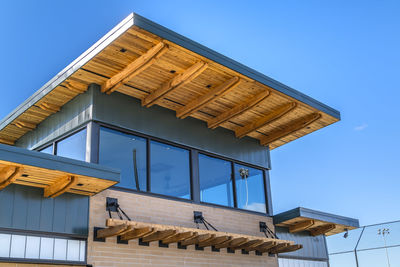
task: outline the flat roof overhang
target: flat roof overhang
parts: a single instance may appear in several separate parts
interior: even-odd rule
[[[55,197],[66,192],[83,195],[87,195],[91,196],[104,190],[119,182],[120,178],[120,172],[110,168],[99,165],[47,154],[7,145],[0,144],[0,190],[11,184],[16,184],[35,187],[39,187],[44,189],[44,197]]]
[[[178,118],[182,119],[189,116],[205,121],[209,128],[223,127],[232,130],[238,138],[249,136],[260,140],[260,145],[267,145],[273,149],[340,120],[340,112],[231,59],[136,14],[132,13],[119,24],[0,122],[0,142],[12,145],[22,136],[33,129],[42,121],[52,114],[60,110],[62,106],[78,95],[85,92],[90,84],[95,83],[101,85],[103,92],[108,94],[118,92],[140,99],[146,108],[156,104],[174,110]]]
[[[275,226],[284,227],[289,228],[289,232],[294,233],[302,231],[309,231],[311,235],[315,236],[324,234],[327,236],[336,234],[357,228],[359,227],[359,221],[356,219],[336,215],[309,209],[299,207],[273,216],[273,221]]]

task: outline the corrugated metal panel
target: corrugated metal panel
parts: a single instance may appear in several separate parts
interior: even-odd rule
[[[213,129],[208,129],[205,122],[192,118],[187,118],[183,120],[177,118],[174,111],[157,106],[149,108],[143,108],[138,100],[116,92],[110,95],[101,94],[99,90],[95,90],[94,95],[93,118],[96,120],[152,136],[178,143],[245,162],[264,167],[269,168],[269,152],[267,148],[260,145],[258,140],[247,137],[240,139],[236,138],[233,132],[222,128]]]
[[[67,234],[84,235],[85,237],[88,233],[88,213],[89,197],[67,193],[55,198],[42,198],[43,189],[17,185],[11,185],[0,191],[0,228],[9,228],[22,230],[52,232]]]
[[[327,262],[319,261],[304,260],[294,259],[282,258],[280,258],[278,259],[279,267],[328,267],[328,263]]]
[[[284,253],[281,255],[287,255],[292,257],[323,260],[328,260],[328,256],[327,252],[325,239],[323,235],[312,237],[314,236],[310,236],[308,232],[301,232],[293,234],[288,232],[287,228],[276,227],[276,232],[277,236],[281,239],[288,240],[293,240],[297,244],[302,244],[303,248],[299,250],[292,252],[288,253]]]
[[[90,121],[92,114],[92,93],[90,89],[88,91],[78,96],[62,107],[60,111],[52,115],[38,125],[36,129],[24,135],[17,141],[16,146],[25,147],[23,148],[33,149],[46,143],[73,130]]]

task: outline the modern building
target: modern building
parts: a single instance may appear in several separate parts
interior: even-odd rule
[[[328,266],[325,236],[343,232],[358,227],[357,220],[302,208],[275,215],[272,210],[270,179],[270,151],[340,120],[339,112],[291,88],[136,14],[131,14],[0,122],[0,187],[0,266],[17,266],[21,263],[43,266],[47,264],[102,266],[303,266]]]

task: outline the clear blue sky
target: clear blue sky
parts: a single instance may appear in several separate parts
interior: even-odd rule
[[[399,89],[400,67],[400,1],[180,1],[159,1],[0,1],[0,73],[1,85],[0,118],[5,116],[125,17],[133,11],[278,80],[339,110],[342,115],[342,121],[277,149],[271,152],[273,168],[271,172],[274,212],[280,212],[299,206],[360,218],[361,225],[400,219],[400,146]]]

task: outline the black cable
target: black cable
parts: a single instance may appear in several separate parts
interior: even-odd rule
[[[203,218],[202,218],[204,225],[206,223],[212,228],[216,231],[218,231],[214,226]],[[208,227],[206,227],[207,229],[208,231]]]

